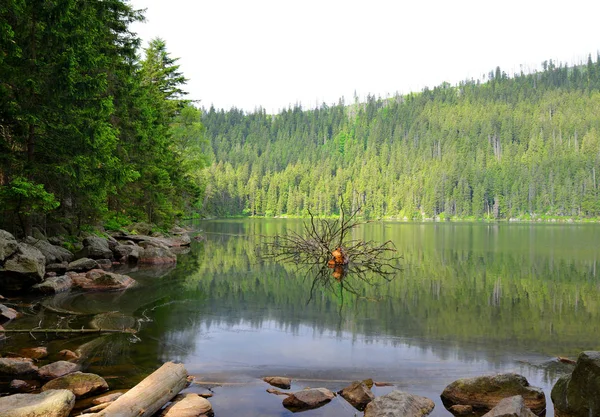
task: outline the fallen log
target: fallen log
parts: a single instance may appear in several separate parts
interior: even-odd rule
[[[46,329],[38,328],[33,329],[1,329],[0,333],[123,333],[130,334],[135,333],[135,329],[125,329],[121,330],[115,329],[74,329],[58,328],[54,329],[50,328]]]
[[[183,364],[176,364],[172,362],[167,362],[126,393],[113,402],[106,408],[98,413],[86,414],[82,414],[81,417],[147,417],[151,416],[179,393],[187,384],[187,379],[188,375]]]

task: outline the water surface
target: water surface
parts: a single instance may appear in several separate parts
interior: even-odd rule
[[[323,386],[337,391],[353,380],[371,378],[396,384],[400,389],[429,397],[437,403],[432,416],[449,415],[438,398],[445,386],[457,378],[512,371],[525,375],[532,385],[544,387],[552,416],[549,392],[554,381],[569,368],[555,362],[557,355],[575,357],[581,350],[598,350],[600,329],[597,267],[600,227],[593,225],[484,224],[454,223],[370,223],[354,231],[354,238],[379,241],[393,240],[401,257],[401,271],[391,280],[348,276],[340,282],[331,277],[314,282],[314,275],[296,266],[263,260],[259,248],[265,236],[301,230],[301,220],[254,220],[206,221],[199,223],[206,240],[194,243],[189,253],[180,255],[177,269],[131,272],[141,285],[121,294],[69,294],[43,302],[90,314],[115,310],[137,318],[140,330],[136,339],[113,335],[91,363],[91,369],[112,378],[112,385],[126,384],[167,360],[182,361],[204,386],[194,385],[191,390],[202,391],[211,386],[216,394],[211,400],[217,416],[285,416],[293,414],[281,407],[282,398],[266,393],[260,376],[285,375],[294,378],[294,389]],[[55,323],[61,320],[72,320],[71,326],[85,325],[91,316],[71,317],[52,314],[41,308],[22,320],[22,325],[39,320]],[[321,409],[304,412],[305,416],[352,416],[357,412],[343,400],[338,398]],[[50,337],[44,342],[56,347],[73,346],[80,342]],[[377,388],[377,396],[389,392],[390,388]],[[131,380],[121,378],[129,372]]]

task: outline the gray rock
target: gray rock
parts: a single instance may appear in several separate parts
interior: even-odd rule
[[[519,396],[514,396],[503,399],[489,412],[482,417],[535,417],[535,414],[530,411],[525,405],[523,397]]]
[[[0,324],[4,324],[15,319],[18,315],[17,311],[2,304],[0,304]]]
[[[64,361],[58,361],[46,365],[39,368],[39,374],[42,379],[49,380],[59,378],[77,371],[81,370],[80,365],[72,362]]]
[[[398,390],[394,390],[389,394],[376,398],[367,405],[365,411],[364,417],[417,417],[429,415],[434,408],[435,404],[431,399],[424,397],[403,392]]]
[[[88,258],[81,258],[69,263],[66,271],[73,271],[78,272],[87,271],[98,268],[98,264],[95,260]]]
[[[17,250],[18,246],[18,242],[16,240],[13,235],[6,231],[0,229],[0,265],[7,258],[14,254]]]
[[[108,270],[112,269],[112,261],[109,259],[98,259],[97,262],[100,268],[104,270]]]
[[[128,276],[109,272],[99,269],[93,269],[85,274],[83,278],[79,275],[72,275],[74,286],[84,290],[93,291],[108,291],[123,290],[135,284],[135,280]]]
[[[585,351],[580,354],[577,360],[575,367],[571,375],[566,375],[558,379],[551,392],[551,398],[554,404],[555,412],[556,416],[582,417],[595,416],[599,415],[600,411],[600,352],[596,351]]]
[[[27,358],[0,358],[0,377],[7,376],[22,378],[38,376],[38,368],[34,365],[32,360]]]
[[[353,406],[359,410],[364,410],[368,403],[370,403],[375,397],[370,388],[362,381],[354,381],[351,385],[347,386],[338,393],[345,399]]]
[[[50,277],[41,283],[35,285],[31,288],[38,292],[45,294],[55,294],[63,292],[69,291],[73,285],[72,279],[68,276],[63,275],[63,276]]]
[[[484,413],[489,411],[499,403],[502,399],[518,395],[522,396],[527,407],[532,410],[535,414],[540,415],[545,412],[546,406],[546,400],[542,389],[530,386],[526,378],[520,375],[512,373],[501,374],[460,379],[450,384],[446,387],[441,395],[442,402],[447,409],[455,405],[468,405],[472,406],[475,412]]]
[[[42,281],[45,274],[45,259],[42,253],[37,249],[25,243],[18,243],[16,251],[9,256],[0,261],[0,289],[11,291],[19,291],[37,283]],[[2,250],[7,253],[12,250],[12,242],[7,239]]]
[[[67,390],[54,390],[38,394],[16,394],[9,396],[0,398],[0,415],[4,417],[36,417],[40,416],[49,417],[68,417],[75,404],[75,395],[71,392]]]
[[[138,264],[149,264],[153,265],[162,264],[173,264],[177,262],[177,257],[166,247],[162,245],[158,245],[154,243],[147,242],[143,242],[140,244],[144,246],[140,253],[138,260]]]
[[[54,245],[49,242],[45,240],[40,240],[30,236],[24,242],[40,250],[44,256],[46,260],[46,264],[52,264],[64,262],[69,262],[74,259],[74,255],[69,251],[63,247]]]
[[[42,388],[42,392],[59,389],[66,389],[72,392],[78,399],[95,393],[107,391],[109,386],[103,378],[95,374],[78,372],[74,372],[65,376],[52,380],[44,385]]]
[[[85,257],[93,259],[113,259],[113,255],[111,249],[110,251],[108,240],[104,238],[96,236],[89,236],[83,239],[83,249],[77,253],[78,257]]]
[[[32,237],[37,240],[47,240],[47,238],[45,234],[38,228],[37,227],[33,227],[32,230]]]
[[[64,275],[67,270],[69,263],[67,262],[63,262],[59,263],[54,263],[46,265],[46,271],[47,273],[52,272],[56,273],[58,275]]]
[[[116,259],[121,262],[133,264],[137,263],[140,253],[141,248],[132,242],[128,242],[128,244],[117,245],[113,250]]]
[[[294,410],[303,410],[321,407],[333,399],[335,395],[329,390],[325,388],[314,388],[300,391],[291,394],[283,400],[283,405]]]

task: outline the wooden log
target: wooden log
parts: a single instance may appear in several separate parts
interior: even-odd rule
[[[182,364],[176,364],[172,362],[167,362],[154,372],[126,393],[113,402],[105,409],[97,413],[87,414],[82,414],[81,417],[147,417],[151,416],[180,392],[187,384],[187,372]]]
[[[95,333],[115,333],[130,334],[137,333],[132,329],[125,329],[121,330],[117,329],[85,329],[87,328],[77,329],[56,328],[54,329],[50,328],[46,329],[38,328],[33,329],[1,329],[0,333],[66,333],[72,334]]]

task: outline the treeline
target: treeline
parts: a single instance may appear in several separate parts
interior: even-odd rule
[[[141,11],[133,10],[126,0],[4,0],[0,6],[0,227],[21,234],[30,234],[33,227],[63,227],[72,230],[104,220],[115,225],[129,221],[144,221],[168,225],[178,216],[195,207],[202,190],[199,172],[205,161],[200,149],[202,136],[201,113],[184,96],[183,86],[186,80],[160,38],[152,40],[140,58],[137,53],[141,41],[130,29],[130,24],[143,19]]]
[[[364,216],[372,218],[395,217],[412,219],[433,218],[534,218],[555,216],[596,217],[600,215],[599,183],[600,177],[600,60],[590,57],[586,63],[572,66],[551,62],[543,62],[543,71],[509,77],[498,68],[490,73],[485,82],[470,80],[453,87],[447,83],[421,92],[384,99],[368,96],[366,102],[348,104],[341,100],[338,104],[307,111],[296,105],[272,116],[260,110],[247,114],[235,108],[229,111],[205,110],[203,119],[212,148],[214,162],[208,171],[204,210],[211,215],[306,215],[307,208],[318,215],[336,215],[339,211],[340,197],[352,208],[360,206]]]

